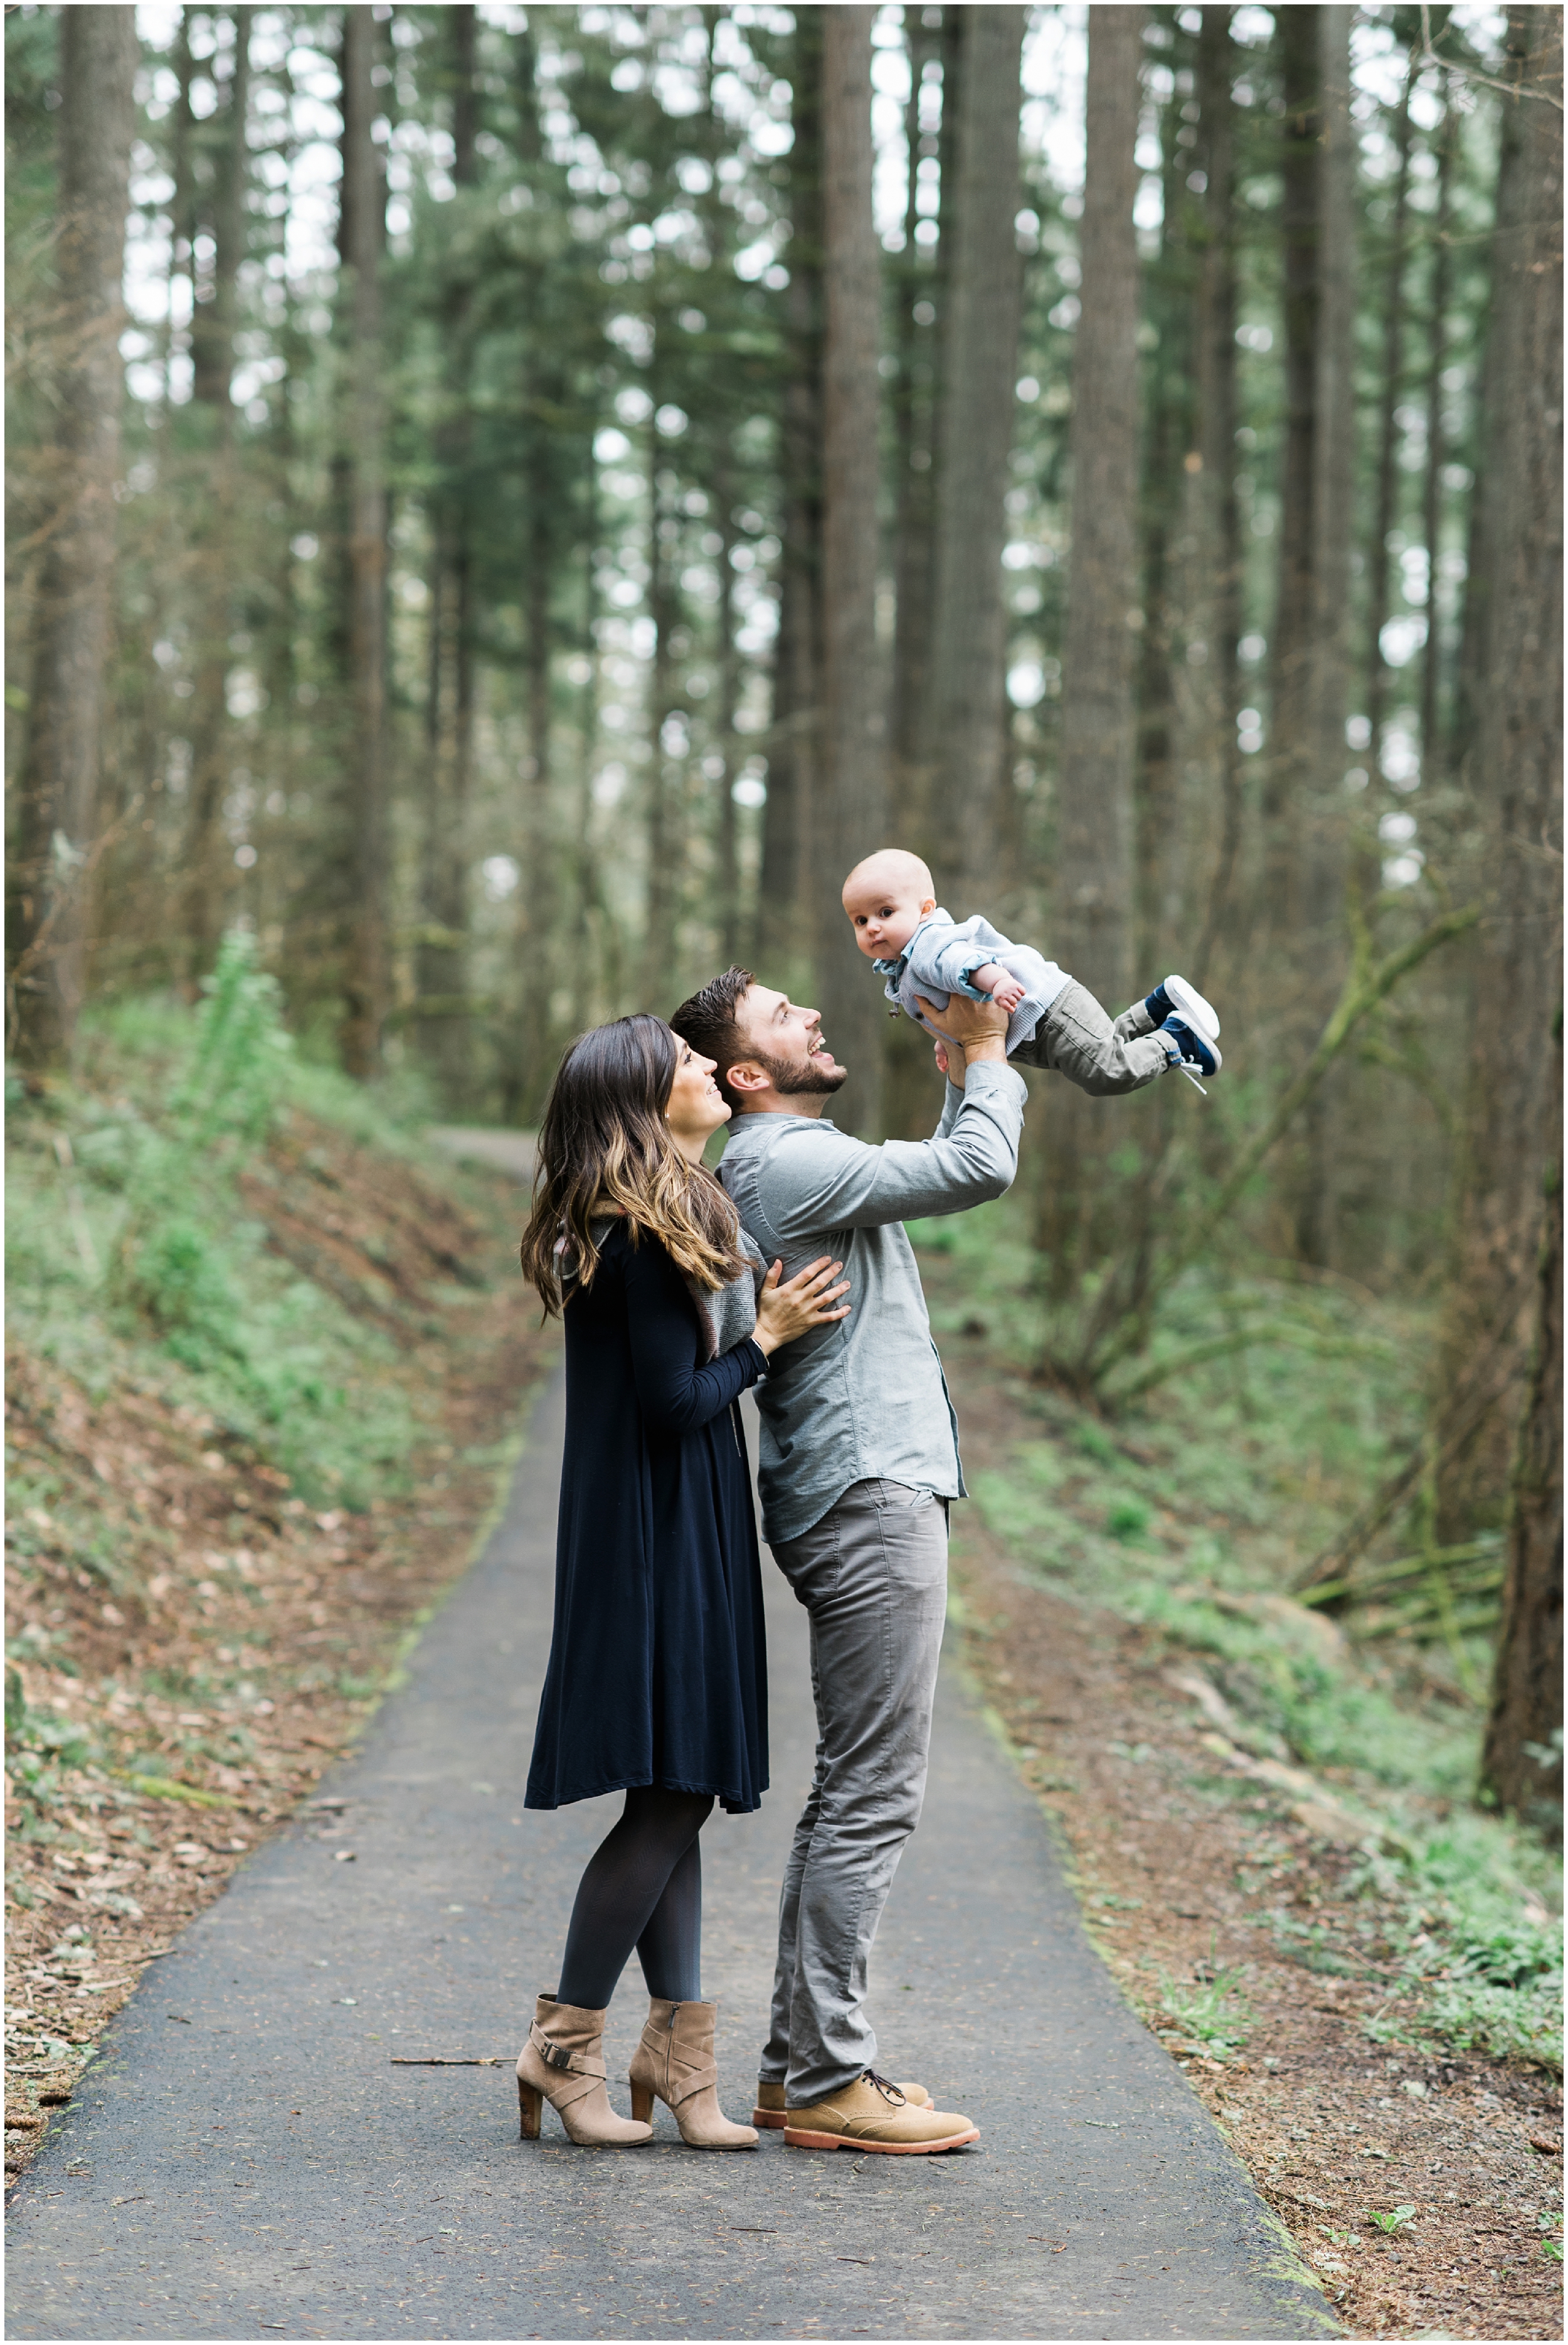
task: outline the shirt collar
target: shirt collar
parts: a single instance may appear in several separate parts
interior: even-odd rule
[[[826,1116],[813,1118],[782,1111],[743,1114],[733,1118],[728,1129],[724,1154],[728,1154],[743,1133],[753,1132],[757,1144],[782,1129],[802,1127],[836,1131],[837,1127]]]

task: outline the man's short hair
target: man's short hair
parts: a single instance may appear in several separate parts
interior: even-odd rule
[[[702,1056],[716,1061],[715,1079],[724,1097],[738,1110],[744,1102],[728,1086],[728,1071],[739,1060],[755,1056],[754,1047],[743,1033],[736,1015],[741,1000],[754,980],[751,971],[733,964],[680,1006],[668,1020],[672,1030]]]

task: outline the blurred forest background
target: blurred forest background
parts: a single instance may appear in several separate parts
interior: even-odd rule
[[[1520,1813],[1561,1797],[1561,1364],[1562,11],[1549,6],[147,6],[144,7],[8,8],[8,1045],[24,1092],[44,1098],[100,1004],[199,991],[236,932],[278,982],[299,1047],[457,1121],[529,1124],[570,1038],[631,1008],[665,1010],[732,958],[819,1005],[854,1081],[839,1120],[870,1136],[928,1131],[938,1091],[920,1038],[893,1024],[837,904],[844,871],[879,841],[923,850],[955,915],[983,909],[1118,1008],[1179,969],[1219,1005],[1227,1064],[1205,1104],[1179,1081],[1109,1104],[1037,1078],[1024,1174],[1040,1378],[1108,1407],[1199,1361],[1268,1345],[1355,1349],[1311,1298],[1396,1298],[1421,1333],[1410,1438],[1301,1585],[1325,1601],[1381,1547],[1501,1639],[1485,1779]],[[1195,1274],[1216,1280],[1219,1317],[1183,1341],[1161,1313]]]

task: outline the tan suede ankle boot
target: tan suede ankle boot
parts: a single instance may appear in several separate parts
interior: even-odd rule
[[[651,1997],[650,2014],[630,2068],[632,2110],[639,2118],[650,2117],[655,2095],[672,2109],[686,2144],[702,2148],[733,2150],[756,2148],[758,2135],[752,2127],[731,2123],[723,2117],[715,2094],[717,2072],[713,2051],[717,2005],[711,2003],[678,2003]]]
[[[542,2101],[548,2099],[558,2113],[572,2142],[585,2147],[632,2147],[652,2140],[652,2127],[645,2122],[622,2119],[611,2108],[605,2086],[606,2070],[602,2056],[603,2010],[588,2010],[559,2004],[553,1995],[542,1994],[537,1998],[535,2018],[517,2065],[521,2139],[533,2141],[540,2137]]]

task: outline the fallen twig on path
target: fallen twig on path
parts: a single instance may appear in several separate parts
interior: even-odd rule
[[[510,2064],[513,2055],[501,2056],[389,2056],[389,2065],[430,2066],[464,2066],[493,2067]]]

